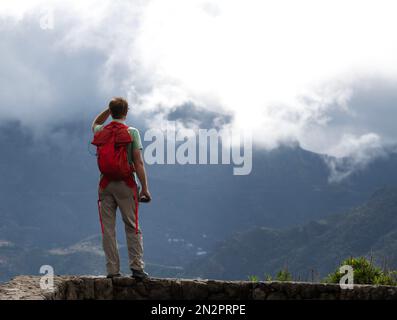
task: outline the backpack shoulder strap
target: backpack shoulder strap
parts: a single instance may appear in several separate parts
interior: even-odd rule
[[[131,141],[127,146],[127,152],[128,162],[131,166],[133,163],[133,156],[132,147],[134,139],[133,133],[132,132],[133,128],[132,127],[128,127],[128,132],[131,137]]]
[[[133,132],[134,128],[132,127],[128,127],[128,132],[130,135],[132,140],[131,143],[134,139],[134,135]]]

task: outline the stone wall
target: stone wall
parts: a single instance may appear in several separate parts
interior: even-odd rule
[[[237,281],[201,280],[177,279],[163,279],[153,278],[149,280],[138,281],[128,277],[116,278],[112,280],[103,277],[83,276],[55,276],[54,281],[54,292],[40,290],[40,277],[32,276],[19,276],[0,286],[0,300],[35,299],[47,299],[54,300],[65,299],[69,300],[84,299],[118,299],[122,300],[129,299],[168,299],[198,299],[219,300],[223,299],[238,300],[263,300],[330,299],[335,300],[358,299],[362,300],[377,299],[397,299],[397,287],[383,286],[355,285],[353,289],[341,289],[339,285],[329,284],[286,282],[259,282]]]

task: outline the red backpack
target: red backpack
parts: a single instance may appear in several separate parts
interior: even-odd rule
[[[97,161],[100,172],[110,181],[128,179],[134,171],[133,166],[128,163],[127,148],[128,144],[132,142],[132,138],[128,131],[128,126],[118,122],[111,122],[100,131],[95,134],[92,142],[91,143],[97,147]]]

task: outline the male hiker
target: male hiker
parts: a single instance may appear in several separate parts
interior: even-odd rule
[[[129,264],[133,278],[145,279],[149,275],[144,271],[142,234],[138,221],[138,201],[147,202],[151,201],[142,154],[142,146],[138,129],[126,126],[125,121],[129,109],[127,100],[117,97],[111,100],[108,107],[96,117],[92,125],[94,136],[92,143],[97,146],[98,166],[101,172],[100,183],[98,189],[98,207],[103,237],[103,247],[106,259],[107,277],[111,278],[120,276],[120,263],[115,231],[116,213],[117,208],[120,209],[125,228],[129,260]],[[141,190],[138,196],[136,180],[137,175],[141,185]],[[104,127],[104,124],[110,114],[113,120]]]

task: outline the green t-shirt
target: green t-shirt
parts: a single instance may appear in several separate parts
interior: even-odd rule
[[[129,144],[127,148],[128,160],[130,164],[132,163],[133,159],[133,150],[138,149],[142,150],[143,148],[140,135],[138,129],[137,129],[133,127],[129,127],[128,130],[133,140],[132,143]],[[105,125],[101,125],[95,125],[93,129],[94,134],[102,130]],[[112,120],[118,122],[125,124],[124,121]],[[134,173],[134,177],[135,181],[137,181],[136,176]]]

